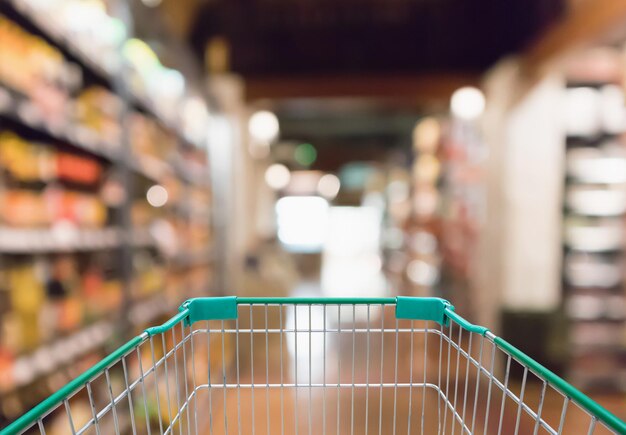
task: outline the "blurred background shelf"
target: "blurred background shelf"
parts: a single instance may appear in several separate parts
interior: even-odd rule
[[[91,4],[0,0],[0,253],[0,427],[71,379],[130,337],[173,314],[184,298],[210,295],[214,288],[213,192],[208,151],[209,98],[202,83],[162,63],[160,58],[147,43],[133,36],[126,22]],[[129,358],[130,370],[138,363]]]
[[[122,239],[122,232],[120,228],[110,228],[89,230],[71,228],[67,229],[24,229],[0,227],[0,253],[13,254],[84,251],[89,251],[119,247]],[[138,235],[132,245],[147,245],[153,242],[148,235]]]

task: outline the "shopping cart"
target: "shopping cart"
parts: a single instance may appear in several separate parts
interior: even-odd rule
[[[145,330],[3,430],[2,434],[31,433],[112,434],[136,433],[183,434],[298,434],[402,434],[407,433],[444,434],[507,434],[526,433],[571,434],[626,433],[626,423],[489,330],[469,323],[454,312],[454,307],[443,299],[403,297],[366,299],[270,298],[247,298],[225,297],[191,299],[182,305],[178,314],[163,325]]]

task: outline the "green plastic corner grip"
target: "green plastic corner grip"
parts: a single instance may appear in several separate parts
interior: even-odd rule
[[[396,319],[428,320],[434,321],[444,326],[449,326],[449,318],[446,313],[447,308],[453,308],[449,302],[441,298],[427,297],[414,297],[398,296],[396,299]]]
[[[187,311],[188,315],[185,319],[186,327],[198,321],[207,320],[224,320],[235,319],[238,317],[237,306],[237,296],[228,296],[224,297],[194,298],[186,301],[180,306],[179,311]]]

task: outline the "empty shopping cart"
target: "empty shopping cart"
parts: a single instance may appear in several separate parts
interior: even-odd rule
[[[346,434],[539,434],[626,433],[626,424],[575,388],[484,327],[473,325],[455,313],[453,306],[443,299],[406,297],[362,299],[344,298],[249,298],[225,297],[191,299],[182,305],[179,313],[163,325],[149,328],[72,381],[3,430],[2,434],[32,433],[53,434]]]

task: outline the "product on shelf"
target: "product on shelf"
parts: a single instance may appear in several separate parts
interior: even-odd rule
[[[118,97],[102,87],[92,86],[82,91],[76,99],[74,106],[74,116],[78,124],[96,134],[99,139],[113,147],[119,147],[122,135],[121,126],[119,121],[123,107],[123,101]]]
[[[53,152],[43,145],[31,143],[10,132],[0,132],[0,166],[14,178],[20,181],[30,182],[31,181],[46,181],[53,178],[55,165]]]
[[[60,51],[41,38],[31,34],[4,16],[0,15],[0,46],[2,50],[0,54],[0,80],[24,94],[31,95],[42,87],[67,84],[72,75],[68,69],[68,65]]]
[[[138,251],[135,255],[133,261],[136,279],[134,285],[134,291],[135,297],[141,297],[159,292],[163,290],[165,274],[162,266],[158,264],[149,252],[145,251]]]
[[[166,160],[176,147],[176,139],[172,134],[163,128],[154,120],[146,116],[139,113],[135,113],[131,116],[130,123],[130,141],[133,151],[136,156],[147,156],[161,160]]]
[[[100,164],[94,160],[78,156],[69,153],[59,152],[55,154],[56,168],[56,176],[60,179],[86,184],[93,184],[99,181],[101,175],[102,169]]]
[[[10,294],[14,325],[8,327],[17,335],[8,335],[4,338],[10,341],[14,347],[13,351],[19,351],[25,349],[31,349],[37,346],[41,338],[41,332],[38,320],[41,308],[45,301],[45,290],[42,282],[38,277],[34,264],[25,264],[11,268],[6,271],[6,276]]]
[[[58,188],[52,188],[40,193],[22,189],[13,189],[0,192],[0,221],[11,226],[20,227],[38,227],[49,226],[61,221],[70,222],[82,227],[103,227],[107,220],[107,209],[96,195],[68,191]]]
[[[0,166],[17,181],[30,182],[38,181],[45,182],[55,179],[69,181],[89,185],[96,183],[100,180],[102,169],[101,164],[93,159],[57,150],[45,144],[30,142],[11,132],[0,132]]]

